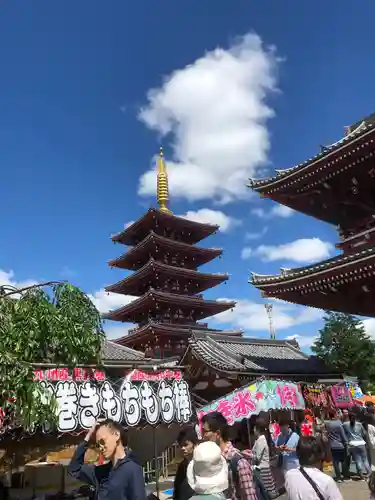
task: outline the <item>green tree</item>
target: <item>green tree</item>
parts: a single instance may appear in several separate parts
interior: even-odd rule
[[[48,421],[52,423],[56,420],[56,402],[46,394],[39,382],[33,380],[33,363],[44,362],[59,366],[72,367],[77,364],[100,364],[100,355],[104,334],[99,313],[89,298],[79,289],[68,283],[61,283],[53,286],[47,292],[37,286],[29,288],[17,298],[12,294],[4,292],[4,287],[0,296],[0,406],[12,419],[16,418],[27,430]]]
[[[334,312],[326,312],[324,318],[324,326],[319,332],[319,336],[312,347],[312,351],[325,362],[327,366],[344,374],[358,377],[359,381],[374,380],[374,369],[373,364],[375,352],[375,345],[365,332],[363,323],[357,318],[349,314]]]

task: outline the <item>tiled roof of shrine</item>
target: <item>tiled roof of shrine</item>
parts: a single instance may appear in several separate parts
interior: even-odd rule
[[[261,191],[270,188],[274,189],[275,184],[283,183],[287,179],[291,177],[297,176],[300,180],[302,175],[307,178],[312,175],[312,168],[314,174],[319,170],[328,167],[337,165],[338,161],[347,156],[346,152],[348,147],[361,147],[362,142],[373,136],[375,129],[375,114],[373,114],[350,127],[350,132],[348,133],[338,141],[328,146],[322,146],[319,153],[305,161],[290,168],[276,171],[275,175],[267,178],[259,179],[249,179],[249,185],[252,189]],[[336,158],[338,152],[342,152],[341,158]],[[331,156],[333,161],[328,160]]]
[[[200,333],[193,335],[189,342],[188,352],[192,353],[194,357],[202,361],[215,370],[222,372],[229,372],[246,375],[283,375],[316,374],[324,375],[329,373],[327,367],[314,356],[308,356],[300,350],[296,341],[292,340],[275,340],[243,337],[238,338]]]

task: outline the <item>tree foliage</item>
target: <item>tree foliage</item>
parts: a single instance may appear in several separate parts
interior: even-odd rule
[[[367,335],[365,331],[363,323],[357,318],[349,314],[333,312],[326,312],[324,319],[325,323],[323,328],[319,332],[319,336],[312,347],[312,351],[325,362],[327,366],[343,374],[355,376],[361,381],[370,380],[374,378],[375,370],[373,364],[375,353],[375,345]]]
[[[0,295],[0,408],[17,420],[24,428],[32,428],[48,421],[52,423],[56,419],[55,401],[46,395],[39,382],[33,380],[33,363],[51,363],[57,366],[72,367],[77,364],[100,364],[100,355],[104,334],[99,313],[91,301],[82,291],[70,284],[64,283],[53,286],[49,293],[39,288],[33,288],[27,291],[17,299]]]

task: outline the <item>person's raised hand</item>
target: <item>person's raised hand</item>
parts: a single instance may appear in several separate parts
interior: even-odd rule
[[[88,442],[90,442],[93,438],[95,435],[96,431],[102,420],[97,420],[89,430],[86,435],[85,437],[85,441]]]

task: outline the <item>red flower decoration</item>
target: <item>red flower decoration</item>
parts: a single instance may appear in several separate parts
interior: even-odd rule
[[[301,426],[301,434],[304,436],[311,436],[313,435],[313,431],[312,426],[310,423],[303,423]]]
[[[255,396],[255,399],[258,401],[263,399],[264,397],[263,393],[259,392],[257,392]]]

